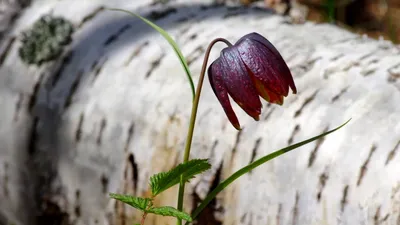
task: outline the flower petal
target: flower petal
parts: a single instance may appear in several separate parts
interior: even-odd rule
[[[271,91],[267,88],[256,78],[249,72],[251,75],[253,81],[257,90],[262,98],[266,100],[267,102],[274,103],[281,105],[283,104],[283,102],[284,96],[282,95],[276,94],[275,92]]]
[[[235,45],[237,45],[242,58],[246,65],[261,82],[268,88],[278,94],[287,96],[288,92],[288,87],[289,85],[295,95],[297,92],[290,70],[282,57],[275,47],[266,39],[262,36],[256,33],[251,33],[241,38]]]
[[[260,43],[246,39],[237,46],[240,53],[243,61],[248,69],[254,76],[258,80],[262,83],[264,87],[276,93],[287,96],[289,87],[278,68],[282,62],[273,58],[275,57],[264,47]]]
[[[223,49],[222,51],[221,58],[224,74],[223,81],[227,90],[229,94],[232,98],[245,112],[256,120],[259,120],[259,116],[261,112],[261,108],[262,106],[259,98],[258,93],[244,64],[240,57],[239,53],[235,46]]]
[[[222,106],[229,120],[234,127],[238,130],[240,130],[240,124],[234,111],[233,110],[229,100],[228,94],[222,79],[226,76],[223,73],[220,59],[219,58],[213,62],[208,69],[208,75],[210,83],[215,95],[217,96],[217,98]]]
[[[254,32],[251,38],[257,41],[265,46],[274,54],[277,59],[281,59],[284,63],[285,62],[279,51],[275,48],[271,42],[270,42],[265,38],[259,34]],[[297,94],[297,90],[291,73],[286,63],[283,65],[285,66],[282,65],[283,74],[285,77],[286,82],[288,83],[291,89],[293,94]]]
[[[278,105],[283,105],[284,100],[284,96],[283,95],[279,95],[275,93],[268,90],[267,89],[267,93],[269,97],[269,98],[268,102],[273,103],[280,104]]]

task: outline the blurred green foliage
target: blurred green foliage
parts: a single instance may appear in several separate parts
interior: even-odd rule
[[[60,17],[53,17],[49,15],[45,15],[33,24],[32,28],[22,33],[22,45],[19,50],[19,55],[23,61],[29,64],[33,64],[40,65],[45,62],[53,60],[59,56],[62,53],[64,46],[69,44],[72,40],[71,36],[73,32],[73,24],[65,19]]]

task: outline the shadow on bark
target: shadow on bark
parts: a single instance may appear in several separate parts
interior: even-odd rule
[[[138,19],[118,12],[111,12],[100,7],[95,11],[86,17],[79,26],[78,31],[83,29],[88,32],[80,41],[73,40],[72,45],[66,51],[63,57],[46,65],[48,69],[42,76],[42,78],[37,85],[27,107],[32,119],[32,125],[29,131],[20,131],[30,133],[28,149],[20,149],[28,157],[24,165],[30,173],[21,175],[27,179],[19,185],[30,188],[34,202],[24,206],[35,210],[28,210],[31,215],[19,215],[19,217],[32,218],[37,218],[31,225],[39,224],[44,225],[50,224],[55,225],[61,225],[70,224],[69,216],[65,209],[54,200],[55,195],[58,199],[66,194],[59,182],[59,176],[58,172],[59,160],[64,157],[68,157],[69,153],[60,151],[67,141],[61,134],[65,123],[62,119],[63,114],[70,106],[74,104],[72,96],[79,84],[90,84],[88,75],[93,74],[94,80],[101,69],[100,59],[106,60],[111,53],[125,47],[128,43],[137,42],[151,35],[159,35]],[[212,5],[168,6],[164,8],[157,5],[147,7],[140,14],[156,23],[167,30],[175,25],[183,23],[191,23],[194,27],[197,20],[220,16],[221,20],[230,16],[249,13],[254,14],[271,14],[271,11],[260,8],[248,8],[232,7],[228,8],[222,5]],[[90,25],[94,19],[110,13],[115,14],[117,18],[94,26]],[[131,32],[129,38],[121,38],[127,32]],[[213,224],[220,224],[214,220]],[[206,213],[215,213],[211,211]]]

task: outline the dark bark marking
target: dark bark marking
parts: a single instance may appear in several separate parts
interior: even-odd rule
[[[227,7],[228,12],[221,18],[225,19],[236,16],[242,14],[247,14],[249,13],[248,10],[244,10],[244,8],[236,6],[230,6],[232,7]]]
[[[16,102],[15,108],[14,119],[13,119],[15,122],[18,121],[18,117],[20,109],[21,109],[22,103],[24,99],[24,95],[21,93],[19,93],[18,96],[18,98]]]
[[[197,31],[194,33],[190,34],[186,40],[185,40],[183,45],[185,45],[190,42],[194,40],[198,37],[198,34],[196,33],[201,33],[201,31]],[[184,29],[180,32],[184,31],[186,33],[189,29],[189,27]]]
[[[380,61],[378,59],[373,59],[367,64],[376,64]]]
[[[201,5],[200,7],[200,11],[205,11],[211,9],[219,8],[223,7],[227,7],[226,6],[224,3],[214,2],[213,4]]]
[[[397,79],[400,79],[400,73],[389,73],[388,80],[389,83],[393,83],[397,81]]]
[[[76,200],[74,210],[74,212],[77,218],[78,216],[78,219],[81,215],[81,209],[79,204],[80,198],[80,190],[78,190],[80,189],[76,190],[75,196]]]
[[[200,123],[204,120],[208,118],[206,117],[212,112],[212,108],[207,109],[204,113],[203,113],[200,115],[198,115],[198,120],[197,118],[198,123]]]
[[[128,129],[126,142],[125,143],[124,151],[127,152],[128,152],[131,140],[133,136],[134,132],[134,128],[135,126],[133,122],[132,121]]]
[[[290,71],[291,69],[292,73],[298,75],[295,77],[299,77],[299,78],[306,74],[306,73],[312,69],[314,65],[316,60],[312,60],[314,61],[310,61],[303,64],[298,65],[291,67],[290,66]]]
[[[241,223],[243,224],[247,218],[249,218],[248,221],[248,223],[246,224],[251,225],[252,223],[253,217],[253,213],[249,212],[250,213],[246,213],[243,215],[242,216],[240,220]]]
[[[170,7],[163,10],[158,11],[154,11],[150,12],[148,16],[146,16],[148,19],[153,20],[158,20],[166,17],[169,16],[169,15],[177,12],[177,9],[172,7]]]
[[[41,204],[40,214],[36,217],[36,223],[33,224],[48,225],[59,225],[68,224],[69,219],[69,216],[66,212],[62,211],[61,207],[56,203],[48,199],[43,199],[43,200]]]
[[[378,206],[376,210],[376,212],[374,216],[374,225],[379,225],[380,223],[380,214],[381,206]]]
[[[365,59],[369,58],[369,57],[374,55],[374,52],[370,52],[372,53],[368,53],[360,57],[358,61],[363,61]]]
[[[263,119],[265,121],[267,121],[270,117],[272,113],[273,113],[275,108],[271,108],[268,112]]]
[[[78,125],[75,133],[75,142],[77,143],[81,140],[82,130],[83,123],[84,119],[84,115],[85,114],[81,113],[79,119]]]
[[[115,203],[114,207],[117,217],[117,221],[119,221],[115,224],[125,225],[126,223],[125,205],[125,203],[119,201],[115,201]]]
[[[193,40],[197,38],[198,35],[197,34],[193,34],[189,36],[189,40]]]
[[[382,218],[381,221],[382,222],[388,221],[386,220],[389,218],[390,214],[389,213],[385,215],[386,216]],[[398,222],[398,224],[399,224],[399,223]]]
[[[336,61],[343,57],[344,56],[346,55],[342,54],[338,54],[338,55],[332,58],[331,57],[331,61]]]
[[[209,158],[211,159],[215,158],[214,157],[215,150],[218,145],[219,141],[218,143],[218,140],[216,140],[212,143],[214,144],[212,145],[210,154]]]
[[[294,118],[295,118],[301,115],[303,109],[310,103],[311,103],[312,99],[313,101],[316,96],[318,92],[318,90],[314,92],[310,97],[306,98],[304,102],[300,108],[301,109],[298,109],[295,113]]]
[[[74,53],[75,52],[71,51],[64,56],[62,61],[61,64],[58,69],[54,74],[54,76],[52,80],[52,87],[56,87],[55,86],[60,78],[62,73],[65,69],[71,60]]]
[[[111,44],[116,41],[119,37],[121,35],[130,28],[131,28],[131,25],[130,24],[126,24],[115,33],[108,37],[104,43],[103,44],[104,48],[105,47]]]
[[[28,151],[28,155],[31,156],[35,154],[36,150],[36,143],[38,136],[37,131],[37,127],[39,122],[39,118],[38,117],[34,117],[29,137]]]
[[[91,67],[91,71],[94,71],[96,68],[99,62],[99,60],[97,59],[92,63]]]
[[[297,224],[299,211],[298,205],[299,199],[299,195],[298,191],[296,191],[295,200],[294,206],[292,212],[292,225],[296,225]]]
[[[15,37],[11,37],[8,41],[8,42],[4,50],[0,55],[0,66],[2,66],[10,51],[12,46],[16,39]]]
[[[222,17],[222,19],[227,19],[231,17],[238,16],[236,15],[240,15],[244,12],[242,11],[236,11],[234,12],[229,12]]]
[[[182,36],[183,36],[190,30],[191,26],[186,26],[188,27],[185,27],[179,31],[181,37]]]
[[[313,164],[317,155],[318,151],[320,147],[323,143],[325,139],[325,137],[323,137],[318,139],[314,148],[309,157],[308,164],[308,168],[310,168]],[[329,127],[326,127],[323,132],[323,133],[327,132]]]
[[[132,172],[132,176],[131,178],[135,192],[137,189],[138,179],[138,175],[139,173],[137,163],[135,161],[134,155],[131,153],[130,152],[128,159],[129,164]]]
[[[101,72],[106,61],[107,61],[107,57],[106,59],[104,59],[102,63],[99,64],[97,61],[94,62],[92,66],[93,76],[92,82],[94,82],[98,76]]]
[[[181,17],[183,18],[179,18],[176,22],[180,24],[180,23],[184,23],[190,20],[192,18],[188,17]]]
[[[297,123],[288,141],[289,146],[291,143],[292,145],[295,136],[300,130],[300,125],[298,124]]]
[[[319,177],[319,190],[317,194],[317,201],[320,202],[322,195],[323,190],[329,177],[327,173],[327,171],[323,172]]]
[[[331,99],[331,103],[335,102],[336,101],[345,93],[346,93],[349,87],[348,85],[347,87],[343,88],[340,92],[340,93],[336,95]]]
[[[398,67],[400,67],[400,64],[397,64],[393,66],[388,69],[387,70],[388,74],[389,72],[388,81],[390,83],[392,83],[396,82],[397,79],[400,79],[400,73],[393,72],[392,70]]]
[[[97,142],[96,140],[97,145],[101,145],[103,133],[105,128],[107,124],[107,122],[105,118],[103,118],[100,123],[100,128],[97,138]]]
[[[107,193],[107,192],[109,181],[108,177],[104,174],[103,173],[101,177],[102,191],[104,194]]]
[[[149,78],[153,71],[158,68],[160,64],[162,59],[163,59],[165,55],[163,52],[163,54],[151,63],[150,68],[146,74],[145,78],[147,78],[145,79]]]
[[[371,69],[367,70],[360,73],[365,77],[366,77],[373,74],[376,70],[377,69]]]
[[[214,198],[204,209],[198,216],[194,223],[197,225],[222,225],[222,221],[217,220],[215,217],[215,213],[218,212],[222,211],[223,209],[219,208],[221,209],[216,208],[216,198]],[[209,189],[208,194],[220,184],[222,172],[223,165],[222,161],[215,174],[213,181],[212,181]],[[194,210],[202,200],[194,190],[192,194],[193,201],[192,210]]]
[[[40,87],[44,76],[45,75],[41,74],[38,80],[35,84],[31,95],[28,102],[28,112],[32,114],[33,109],[36,104],[37,99],[39,92]]]
[[[7,197],[8,197],[9,194],[8,185],[9,178],[8,173],[8,164],[6,161],[4,164],[4,177],[3,188],[4,196]]]
[[[97,8],[92,12],[88,14],[88,15],[84,17],[78,27],[80,28],[81,27],[86,23],[93,19],[96,15],[105,10],[105,7],[103,6],[101,6]]]
[[[215,140],[213,143],[211,150],[211,152],[214,152],[219,142],[218,140]]]
[[[198,46],[192,53],[191,52],[187,58],[187,62],[188,66],[189,66],[200,57],[201,57],[204,52],[204,48],[202,46]]]
[[[395,157],[397,149],[398,150],[400,146],[400,139],[395,146],[389,153],[386,160],[385,165],[389,165],[387,164]]]
[[[255,142],[255,144],[252,150],[252,153],[251,158],[249,164],[253,162],[254,162],[254,160],[257,154],[258,149],[262,140],[262,138],[258,138]],[[252,172],[251,170],[250,172]]]
[[[312,68],[313,64],[314,66],[317,61],[322,59],[322,57],[317,57],[313,59],[311,59],[311,60],[306,62],[308,66],[311,66]]]
[[[71,88],[68,95],[65,103],[64,106],[65,109],[69,107],[71,105],[73,97],[76,92],[81,79],[84,72],[82,69],[77,75],[74,81],[71,86]]]
[[[239,144],[242,133],[242,130],[240,130],[237,132],[236,139],[234,145],[232,149],[232,157],[233,159],[233,155],[236,153],[238,145]]]
[[[276,217],[277,225],[280,225],[281,219],[282,207],[282,203],[279,203],[278,208],[277,214]]]
[[[376,149],[376,147],[377,146],[373,145],[370,150],[369,154],[366,160],[362,166],[361,166],[358,179],[357,184],[358,187],[361,184],[362,180],[365,175],[367,171],[367,167],[370,160],[373,154]]]
[[[391,71],[394,69],[399,68],[400,68],[400,63],[399,63],[395,65],[390,67],[390,68],[387,69],[387,72],[390,73],[395,73]]]
[[[246,213],[242,215],[240,219],[240,223],[242,223],[243,224],[247,216],[247,213]]]
[[[126,62],[125,61],[125,66],[128,66],[133,59],[133,58],[138,56],[140,54],[144,47],[148,46],[149,45],[149,41],[145,41],[145,42],[138,46],[130,56]]]
[[[341,205],[341,212],[343,212],[345,207],[347,203],[348,192],[349,190],[349,185],[346,185],[343,190],[342,194]]]

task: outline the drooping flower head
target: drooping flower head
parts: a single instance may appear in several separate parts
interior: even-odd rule
[[[274,46],[266,39],[258,33],[251,33],[242,37],[233,45],[222,50],[220,57],[213,62],[208,69],[209,80],[212,88],[223,108],[229,120],[236,129],[240,130],[240,124],[231,106],[228,95],[229,94],[232,98],[245,112],[258,121],[262,106],[259,97],[260,96],[270,103],[283,104],[284,98],[288,95],[289,87],[295,95],[297,91],[291,73],[288,67],[280,54]]]

